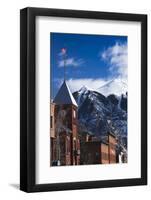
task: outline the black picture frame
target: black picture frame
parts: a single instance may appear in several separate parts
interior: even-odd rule
[[[20,190],[27,192],[36,192],[51,191],[64,190],[87,189],[94,188],[117,187],[125,186],[142,185],[147,185],[147,15],[139,14],[112,13],[106,12],[83,11],[58,9],[36,8],[29,7],[21,10],[20,13]],[[110,20],[115,20],[137,22],[141,23],[141,88],[141,156],[141,178],[124,179],[116,180],[108,180],[77,182],[63,183],[41,184],[35,184],[35,171],[36,167],[35,160],[35,152],[36,154],[35,145],[35,108],[35,103],[36,99],[35,90],[36,85],[35,84],[36,77],[35,72],[36,72],[35,57],[35,20],[36,16],[46,16],[63,17],[74,18]]]

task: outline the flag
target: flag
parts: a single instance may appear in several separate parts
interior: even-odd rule
[[[66,54],[66,48],[62,48],[61,51],[62,55]]]

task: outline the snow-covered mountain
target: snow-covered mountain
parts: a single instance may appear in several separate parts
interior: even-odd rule
[[[121,80],[119,79],[114,79],[110,81],[104,85],[98,88],[97,91],[106,96],[111,95],[109,94],[113,94],[119,96],[122,94],[125,94],[128,90],[127,84]]]
[[[88,132],[91,134],[101,138],[102,137],[106,136],[107,132],[110,131],[114,131],[115,134],[121,138],[125,146],[126,146],[127,136],[127,96],[126,94],[116,95],[111,93],[110,95],[106,96],[97,91],[94,91],[90,89],[85,86],[83,86],[80,90],[73,93],[73,95],[78,105],[79,132]],[[127,92],[125,89],[125,93]]]

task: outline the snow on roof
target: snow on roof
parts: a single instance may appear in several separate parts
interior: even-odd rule
[[[78,106],[68,86],[66,82],[64,81],[57,94],[55,97],[53,102],[57,104],[72,104],[78,107]]]

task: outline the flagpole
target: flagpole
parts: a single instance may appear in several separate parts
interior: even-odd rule
[[[66,67],[65,69],[66,65],[66,52],[63,57],[64,57],[64,82],[66,79]]]
[[[66,79],[66,48],[62,48],[61,51],[64,64],[64,82]]]

